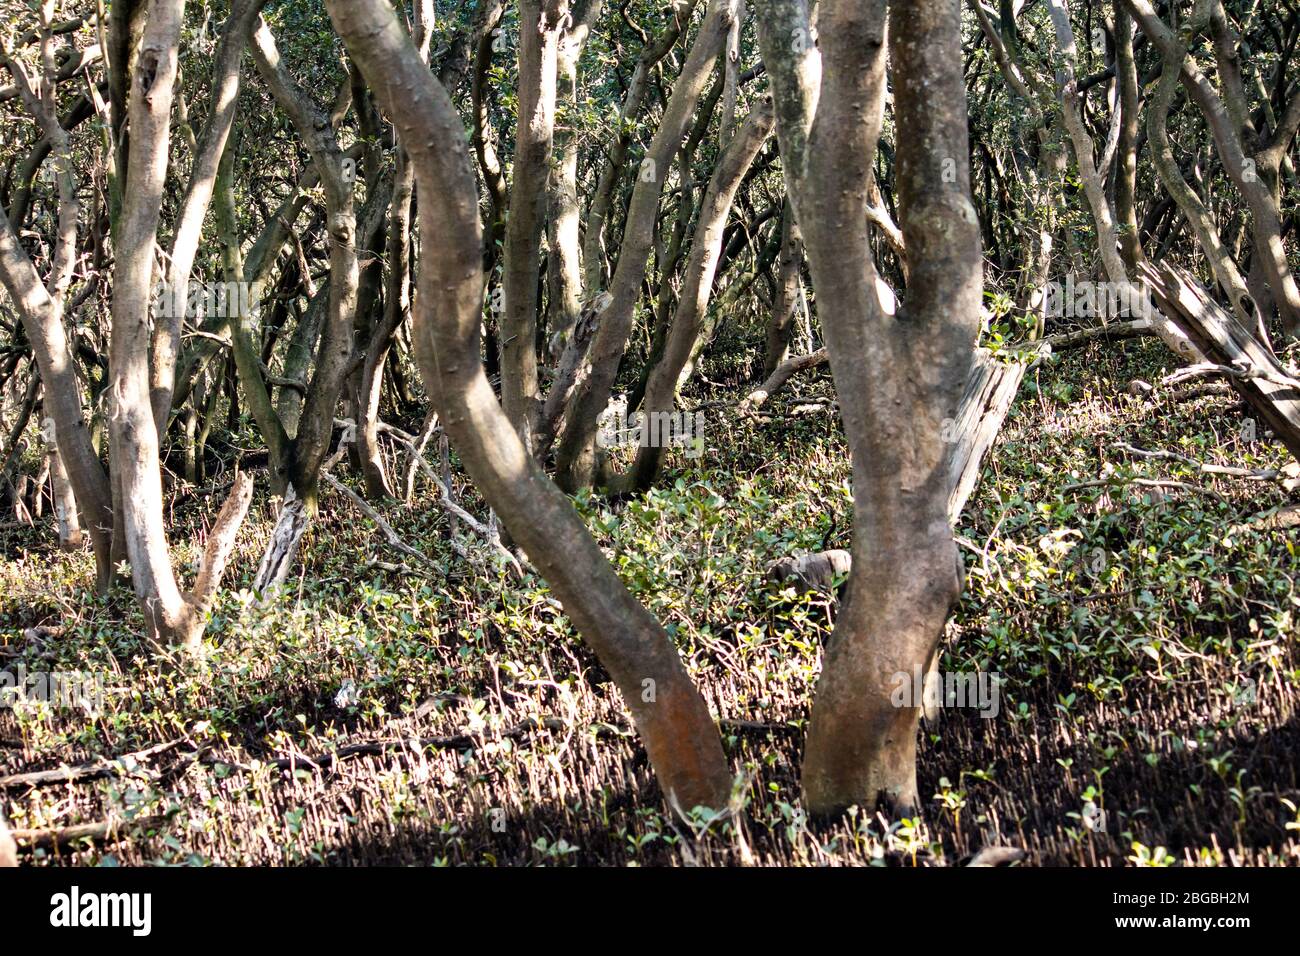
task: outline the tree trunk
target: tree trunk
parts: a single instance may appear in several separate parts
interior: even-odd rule
[[[67,551],[76,551],[82,549],[84,542],[80,519],[73,489],[57,445],[57,424],[53,418],[46,418],[44,432],[48,447],[54,506],[60,549]]]
[[[421,268],[413,321],[417,358],[446,428],[474,482],[543,575],[622,692],[671,806],[683,811],[700,804],[719,809],[728,804],[731,779],[715,725],[667,635],[623,585],[567,499],[542,473],[497,403],[480,361],[482,281],[477,191],[462,123],[445,91],[423,65],[388,4],[382,0],[326,0],[333,22],[408,146],[416,170],[422,235],[444,237],[447,244]]]
[[[114,275],[110,356],[110,432],[114,477],[119,487],[123,534],[135,591],[150,627],[159,637],[198,651],[208,609],[253,492],[250,476],[238,478],[208,540],[194,592],[182,594],[171,566],[164,526],[158,439],[150,399],[149,351],[150,337],[149,307],[154,248],[167,169],[170,116],[184,7],[184,0],[154,0],[145,30],[129,99],[132,139]]]
[[[811,38],[811,26],[801,0],[767,0],[759,6],[760,40],[776,98],[778,132],[787,184],[803,234],[853,462],[855,531],[848,596],[827,649],[813,706],[803,767],[805,806],[817,816],[882,802],[899,814],[917,807],[915,760],[919,706],[893,707],[890,698],[896,674],[925,670],[933,655],[947,616],[960,594],[960,566],[949,523],[943,426],[954,418],[967,380],[979,321],[982,281],[978,217],[970,200],[966,105],[957,4],[941,0],[901,0],[892,7],[889,29],[896,126],[910,132],[898,140],[897,190],[911,282],[897,316],[886,315],[877,292],[867,223],[868,185],[882,115],[885,89],[885,5],[883,0],[822,0],[820,24],[821,62],[811,44],[790,44],[790,37]]]
[[[770,103],[757,106],[725,148],[707,188],[693,237],[680,299],[668,333],[662,357],[650,372],[641,406],[646,427],[658,432],[654,425],[658,416],[672,414],[676,400],[680,377],[693,356],[710,300],[723,238],[723,232],[737,188],[772,131],[774,118]],[[653,484],[665,451],[660,442],[643,442],[638,451],[631,478],[634,487],[644,490]]]
[[[215,57],[211,87],[211,112],[196,150],[186,192],[178,216],[171,247],[167,277],[167,292],[173,296],[173,306],[157,319],[151,349],[151,399],[160,442],[164,439],[170,414],[191,272],[201,235],[203,222],[216,184],[218,171],[235,118],[240,86],[240,62],[247,43],[249,27],[267,0],[232,0]]]
[[[280,107],[286,112],[311,156],[324,192],[329,240],[329,281],[328,302],[314,374],[306,394],[302,414],[288,453],[288,481],[311,514],[315,510],[319,469],[329,451],[334,415],[352,354],[353,320],[356,311],[359,280],[357,220],[354,210],[354,183],[343,176],[343,155],[328,117],[321,112],[307,93],[300,89],[282,62],[271,31],[264,20],[259,20],[252,43],[256,65]]]
[[[788,199],[783,208],[781,223],[781,246],[780,263],[775,302],[768,320],[765,336],[763,376],[766,380],[788,358],[790,345],[793,338],[795,314],[798,306],[803,256],[801,240]]]
[[[609,306],[604,312],[591,347],[591,372],[573,396],[556,457],[557,480],[567,491],[590,486],[596,477],[595,436],[598,417],[607,407],[616,375],[630,334],[653,240],[659,200],[667,174],[680,149],[685,132],[714,65],[725,44],[738,0],[710,0],[708,11],[672,92],[660,125],[641,163],[626,222],[617,268],[611,284]]]
[[[501,379],[501,406],[528,448],[532,448],[532,433],[539,396],[537,354],[538,275],[554,129],[558,52],[569,0],[519,0],[518,115],[503,269],[504,306],[500,321]]]

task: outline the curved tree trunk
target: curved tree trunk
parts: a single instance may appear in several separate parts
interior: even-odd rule
[[[680,299],[668,333],[662,357],[650,372],[641,406],[646,427],[657,433],[659,429],[653,426],[658,417],[673,413],[681,375],[693,356],[710,299],[722,245],[723,232],[737,188],[773,129],[774,115],[770,104],[759,104],[727,145],[708,185],[693,238]],[[656,477],[665,449],[660,442],[641,442],[632,473],[633,487],[647,489]]]
[[[284,67],[270,29],[262,19],[252,34],[254,58],[259,71],[280,107],[286,112],[312,158],[324,192],[329,240],[329,279],[328,302],[315,369],[304,400],[302,414],[288,452],[288,482],[310,512],[315,510],[319,469],[329,451],[334,415],[352,355],[352,332],[360,278],[357,249],[358,233],[353,196],[354,184],[343,175],[343,155],[330,122]]]
[[[70,137],[58,118],[55,81],[47,75],[43,84],[33,83],[19,59],[10,59],[7,64],[25,104],[38,120],[56,168],[58,196],[57,233],[48,280],[44,285],[4,210],[0,208],[0,279],[17,309],[45,386],[45,413],[55,422],[56,441],[83,518],[87,523],[95,556],[97,588],[102,592],[109,588],[117,555],[114,549],[115,518],[110,480],[95,449],[83,413],[83,390],[64,323],[67,296],[76,260],[76,243],[80,210],[72,160]],[[53,52],[47,46],[41,54],[48,71],[54,62]],[[113,12],[125,20],[126,9]]]
[[[721,809],[728,803],[731,777],[712,718],[665,632],[624,586],[584,526],[568,499],[546,478],[503,413],[484,374],[479,352],[482,296],[481,251],[477,196],[463,125],[445,91],[424,67],[388,4],[382,0],[326,0],[333,22],[408,146],[416,172],[422,235],[444,237],[447,244],[420,269],[413,329],[417,357],[448,432],[474,482],[560,598],[567,612],[620,688],[670,804],[683,811],[699,804]]]

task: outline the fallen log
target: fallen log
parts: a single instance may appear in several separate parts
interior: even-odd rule
[[[1043,340],[1044,344],[1050,346],[1053,351],[1058,351],[1079,347],[1098,340],[1111,341],[1158,334],[1151,319],[1137,319],[1124,322],[1119,322],[1082,330],[1052,335]]]
[[[1206,370],[1224,374],[1232,387],[1296,458],[1300,461],[1300,392],[1295,377],[1283,367],[1269,347],[1262,343],[1231,314],[1214,302],[1190,275],[1167,264],[1157,267],[1145,262],[1140,270],[1164,313],[1180,328],[1207,359]]]
[[[165,817],[157,816],[129,821],[109,820],[94,823],[55,828],[14,830],[12,835],[21,850],[28,851],[39,848],[50,849],[62,849],[84,840],[113,840],[132,830],[155,827],[165,822]]]
[[[186,742],[187,738],[179,738],[148,748],[111,759],[103,759],[76,766],[66,766],[51,770],[36,771],[0,777],[0,791],[21,787],[37,787],[51,784],[77,782],[121,775],[132,771],[133,767],[141,761],[174,749]]]
[[[749,394],[740,405],[741,413],[757,410],[774,394],[782,388],[794,374],[825,364],[828,360],[828,349],[823,347],[809,354],[792,357],[779,365],[762,385]]]

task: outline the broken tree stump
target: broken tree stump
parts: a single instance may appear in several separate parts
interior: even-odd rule
[[[1282,366],[1272,351],[1230,313],[1214,302],[1196,280],[1183,271],[1166,264],[1157,268],[1146,262],[1140,269],[1141,276],[1149,285],[1162,311],[1179,327],[1204,355],[1210,364],[1207,370],[1224,375],[1230,384],[1296,458],[1300,461],[1300,382]]]
[[[980,477],[984,461],[998,434],[1014,400],[1027,369],[1044,353],[1043,346],[1038,346],[1010,364],[1000,360],[985,348],[976,349],[972,370],[955,419],[945,431],[948,448],[947,464],[950,482],[949,519],[955,526]]]

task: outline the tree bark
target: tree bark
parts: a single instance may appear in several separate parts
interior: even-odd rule
[[[674,9],[674,17],[664,32],[645,45],[639,54],[619,113],[619,134],[612,145],[587,211],[583,255],[583,287],[586,299],[589,303],[605,288],[606,268],[605,231],[614,194],[625,168],[632,139],[631,129],[641,110],[655,65],[670,53],[690,22],[699,0],[682,0]]]
[[[538,276],[554,130],[558,55],[569,0],[519,0],[518,116],[503,266],[504,307],[500,318],[501,382],[501,407],[530,450],[539,394],[537,356]]]
[[[1204,75],[1192,57],[1184,57],[1181,64],[1181,80],[1188,94],[1201,110],[1213,135],[1219,156],[1226,171],[1246,201],[1252,214],[1255,254],[1261,257],[1285,330],[1292,335],[1300,334],[1300,289],[1289,267],[1282,237],[1281,221],[1278,206],[1259,171],[1259,158],[1254,158],[1249,165],[1239,129],[1235,128],[1231,113],[1209,79]],[[1176,56],[1181,46],[1181,40],[1158,16],[1148,0],[1123,0],[1133,18],[1153,45],[1166,57]],[[1266,162],[1272,159],[1271,154],[1264,157]]]
[[[38,91],[17,59],[8,63],[26,107],[33,113],[43,131],[56,172],[58,193],[57,234],[49,276],[43,284],[13,225],[0,208],[0,279],[17,309],[38,366],[46,394],[45,413],[54,420],[59,451],[90,534],[96,562],[96,584],[101,593],[107,590],[112,580],[114,561],[114,514],[110,480],[96,451],[83,415],[83,391],[63,320],[75,263],[79,208],[69,136],[56,111],[55,85],[48,76]],[[43,39],[43,58],[48,73],[54,60],[48,34]]]
[[[578,191],[579,142],[574,130],[563,123],[555,128],[554,145],[556,158],[549,180],[548,285],[549,305],[549,358],[559,360],[580,316],[582,295],[581,218]],[[578,61],[591,29],[603,8],[603,0],[580,0],[573,5],[572,24],[563,34],[559,48],[557,69],[559,93],[574,111],[578,108]]]
[[[729,802],[730,774],[712,718],[665,632],[622,584],[567,499],[544,475],[503,413],[482,370],[479,336],[483,287],[477,193],[463,124],[445,91],[423,66],[388,4],[379,0],[326,0],[332,21],[409,148],[416,172],[422,235],[446,237],[446,245],[420,269],[413,328],[417,357],[448,432],[474,482],[551,586],[624,695],[670,805],[683,811],[699,804],[721,809]]]
[[[193,593],[182,594],[172,568],[164,527],[158,436],[150,400],[149,351],[149,308],[154,249],[168,162],[169,126],[184,8],[184,0],[154,0],[150,7],[130,96],[130,125],[132,136],[114,276],[110,356],[109,417],[114,479],[119,488],[125,546],[130,562],[134,589],[150,628],[163,640],[173,641],[193,652],[199,649],[205,619],[239,526],[252,498],[252,481],[247,475],[237,480],[209,538]]]
[[[216,184],[218,171],[235,118],[240,88],[240,63],[247,43],[249,28],[267,0],[232,0],[230,12],[222,31],[215,58],[211,88],[211,110],[196,151],[188,185],[177,219],[171,246],[166,288],[173,297],[173,307],[157,319],[152,343],[151,370],[151,401],[160,441],[164,438],[171,411],[189,283],[206,213]]]
[[[557,480],[567,491],[591,486],[596,476],[595,438],[597,419],[607,406],[617,371],[628,341],[654,235],[654,229],[662,186],[682,143],[682,139],[714,65],[725,44],[737,0],[710,0],[709,10],[673,89],[663,118],[641,164],[628,213],[616,271],[610,286],[610,304],[604,312],[591,347],[591,372],[573,396],[556,457]]]
[[[708,309],[722,245],[723,232],[737,188],[773,129],[774,115],[769,102],[757,106],[729,142],[717,164],[706,191],[693,237],[680,299],[668,333],[661,359],[650,372],[640,409],[649,425],[656,417],[673,411],[682,374],[694,355],[704,318]],[[644,490],[652,485],[660,467],[665,449],[654,442],[643,442],[637,454],[631,477],[633,487]]]
[[[799,298],[803,255],[801,240],[792,208],[788,199],[783,208],[781,223],[781,254],[775,301],[766,329],[764,351],[764,378],[770,377],[787,358],[794,331],[794,321]]]
[[[84,541],[79,514],[73,489],[57,445],[57,424],[53,418],[45,418],[44,433],[48,448],[55,514],[60,548],[66,551],[77,551],[83,547]]]
[[[897,191],[911,279],[905,301],[895,317],[885,313],[877,292],[867,224],[868,183],[880,127],[885,91],[885,5],[883,1],[823,0],[820,12],[820,61],[811,43],[811,25],[801,0],[766,0],[758,6],[763,56],[773,84],[784,171],[804,239],[853,462],[855,529],[848,596],[828,646],[813,706],[803,767],[805,806],[817,816],[881,802],[900,814],[917,807],[915,761],[919,706],[894,708],[889,700],[896,673],[924,669],[931,660],[948,613],[960,595],[960,567],[947,514],[949,490],[942,437],[944,421],[954,419],[969,373],[983,290],[979,224],[970,196],[966,105],[957,3],[949,0],[902,0],[892,6],[889,28],[896,127],[910,132],[897,143]]]
[[[343,154],[328,118],[298,86],[281,61],[273,35],[263,19],[252,32],[255,64],[276,100],[289,117],[312,158],[324,192],[329,240],[329,297],[315,369],[306,394],[301,417],[289,450],[288,481],[310,513],[315,510],[319,469],[329,450],[334,414],[353,353],[353,325],[360,277],[357,250],[357,221],[354,209],[354,184],[343,177]]]

